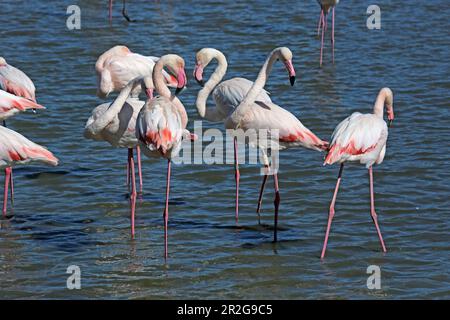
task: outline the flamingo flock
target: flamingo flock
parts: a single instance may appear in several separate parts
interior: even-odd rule
[[[240,77],[223,80],[227,72],[228,64],[225,54],[215,48],[203,48],[195,54],[194,78],[200,86],[196,99],[195,106],[199,117],[211,122],[220,123],[228,130],[254,131],[257,135],[263,130],[278,134],[270,137],[270,144],[259,139],[256,146],[262,155],[262,161],[265,168],[256,206],[259,224],[265,186],[269,177],[273,176],[273,241],[278,242],[278,218],[280,213],[281,195],[277,170],[269,167],[276,159],[268,160],[273,152],[293,148],[302,148],[324,153],[324,165],[341,164],[329,209],[321,258],[325,257],[332,223],[335,213],[335,207],[345,162],[359,162],[367,167],[369,178],[370,210],[383,253],[386,249],[375,208],[373,180],[373,165],[383,163],[386,152],[389,125],[394,120],[393,93],[390,88],[383,88],[379,91],[372,113],[363,114],[356,111],[337,125],[329,142],[320,138],[289,111],[275,103],[276,97],[264,89],[274,66],[279,60],[284,66],[292,87],[296,79],[292,50],[286,47],[277,47],[269,53],[254,81]],[[150,158],[163,158],[167,163],[165,205],[163,213],[164,235],[164,258],[168,258],[168,234],[171,169],[172,160],[180,153],[183,141],[192,141],[198,138],[187,129],[189,121],[186,109],[179,96],[187,84],[185,61],[181,56],[169,53],[160,57],[146,56],[133,52],[127,46],[117,45],[101,54],[96,61],[95,70],[97,77],[97,97],[107,99],[112,93],[118,93],[114,100],[101,104],[94,108],[84,127],[84,138],[107,142],[113,147],[127,149],[126,182],[130,203],[130,220],[131,238],[135,237],[136,197],[143,192],[141,153]],[[34,83],[24,72],[8,64],[4,58],[0,57],[0,121],[4,122],[0,129],[0,169],[4,169],[5,175],[2,213],[6,218],[8,209],[8,193],[11,199],[11,209],[14,201],[13,167],[32,164],[58,165],[58,160],[49,150],[29,140],[24,136],[6,127],[6,120],[20,112],[41,110],[46,108],[37,103]],[[322,66],[324,35],[327,29],[327,16],[332,11],[332,55],[334,63],[334,30],[335,10],[338,0],[318,0],[321,10],[318,28],[318,34],[322,31],[321,39],[320,62]],[[234,201],[235,223],[239,225],[239,195],[240,177],[237,136],[233,139],[235,196]],[[208,79],[204,79],[205,71],[213,61],[218,64]],[[207,99],[212,94],[215,106],[207,106]],[[109,0],[110,20],[112,17],[113,0]],[[125,9],[126,0],[123,0],[123,15],[130,21]],[[389,124],[384,121],[384,109],[386,111]],[[136,172],[139,180],[139,189],[136,183]]]

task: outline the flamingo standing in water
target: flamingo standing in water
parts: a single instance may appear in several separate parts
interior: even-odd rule
[[[58,159],[49,151],[45,148],[39,145],[34,143],[18,133],[5,127],[0,126],[0,169],[5,169],[5,185],[4,194],[5,200],[3,204],[3,216],[6,216],[7,208],[8,186],[11,175],[11,167],[19,165],[38,163],[42,163],[54,166],[58,165]],[[4,102],[3,98],[0,98],[0,109],[4,106],[3,102]],[[2,91],[0,91],[0,95],[2,95]]]
[[[332,50],[332,60],[334,64],[334,44],[335,40],[334,36],[335,16],[335,7],[339,2],[339,0],[317,0],[321,7],[321,12],[319,20],[317,33],[319,34],[322,28],[321,38],[320,61],[320,66],[322,66],[323,57],[324,39],[324,34],[327,28],[327,16],[331,8],[332,12],[332,32],[331,36]]]
[[[332,136],[332,141],[324,164],[332,164],[338,162],[341,164],[333,197],[330,205],[328,221],[321,258],[324,258],[326,250],[331,225],[335,212],[335,204],[345,162],[350,161],[358,161],[363,164],[368,168],[369,174],[371,216],[376,228],[383,252],[387,252],[378,223],[377,215],[375,211],[373,184],[373,173],[372,168],[373,164],[381,164],[384,158],[386,150],[386,144],[388,136],[388,126],[383,118],[383,112],[385,107],[388,115],[389,124],[394,120],[393,101],[393,94],[390,88],[382,88],[379,93],[374,106],[372,114],[363,114],[356,112],[342,121],[335,129]]]
[[[151,56],[145,56],[131,52],[128,47],[121,45],[117,45],[106,51],[97,59],[95,67],[97,76],[97,95],[101,98],[107,97],[110,93],[120,91],[133,80],[137,78],[142,78],[142,86],[134,85],[130,96],[134,99],[133,104],[138,105],[137,100],[141,92],[143,86],[148,98],[153,98],[153,93],[154,87],[152,79],[152,74],[155,63],[160,58]],[[135,143],[137,156],[140,193],[142,193],[143,184],[142,179],[140,147]],[[163,73],[166,82],[172,87],[176,87],[177,83],[176,79],[165,71]],[[127,170],[127,184],[129,187],[130,168],[128,165]]]
[[[8,64],[4,58],[0,56],[0,89],[19,97],[22,97],[36,103],[35,92],[35,87],[32,81],[23,71]],[[3,126],[6,126],[6,119],[22,110],[13,107],[6,110],[0,110],[0,117],[3,121]],[[5,175],[10,176],[11,194],[11,201],[13,204],[14,190],[12,168],[5,168]],[[7,198],[3,200],[6,202]]]
[[[264,87],[273,65],[277,60],[281,60],[289,69],[293,68],[292,63],[292,52],[286,47],[280,47],[275,49],[270,53],[261,69],[257,78],[243,100],[233,112],[226,118],[225,125],[227,129],[255,130],[258,135],[260,130],[279,131],[279,141],[276,141],[280,149],[299,146],[318,151],[323,151],[327,149],[328,143],[319,138],[301,123],[299,119],[289,112],[281,107],[271,102],[254,101]],[[277,232],[278,216],[280,200],[277,171],[273,171],[275,196],[274,204],[275,208],[274,221],[274,242],[277,242]],[[261,188],[260,199],[268,176],[266,171]],[[265,146],[259,144],[261,151],[265,154]],[[268,166],[267,156],[264,156],[266,168]],[[291,70],[290,74],[295,71]]]
[[[149,157],[162,157],[167,159],[166,197],[164,215],[164,255],[167,260],[168,254],[168,215],[171,167],[171,158],[177,156],[181,148],[181,143],[184,138],[190,139],[191,135],[186,129],[188,118],[186,111],[182,103],[177,97],[172,95],[167,85],[164,80],[162,72],[164,67],[168,68],[172,74],[175,74],[178,82],[177,93],[185,87],[187,80],[184,69],[185,63],[182,57],[172,54],[162,56],[155,66],[153,72],[153,81],[157,91],[160,95],[148,101],[139,113],[136,126],[136,134],[143,151]]]
[[[220,83],[226,73],[228,64],[225,55],[217,49],[209,48],[204,48],[196,53],[196,66],[194,72],[194,76],[196,80],[203,88],[199,91],[196,102],[197,111],[201,117],[209,121],[216,122],[224,122],[240,103],[248,92],[253,84],[253,82],[244,78],[237,77],[224,81]],[[234,143],[235,151],[235,172],[236,192],[235,215],[236,223],[238,223],[239,199],[239,184],[240,176],[237,155],[237,141],[235,137]],[[213,59],[217,60],[218,65],[206,84],[203,79],[203,74],[204,70]],[[255,100],[270,103],[272,102],[268,94],[265,90],[262,89]],[[215,108],[207,108],[206,103],[208,96],[212,93],[216,106]],[[295,80],[295,72],[291,64],[286,64],[292,84]],[[257,211],[259,215],[259,207]]]
[[[136,123],[136,119],[140,110],[144,106],[144,102],[140,100],[135,96],[130,97],[131,92],[141,85],[141,79],[135,79],[123,88],[113,103],[105,103],[96,107],[93,111],[85,126],[84,135],[87,139],[91,139],[99,141],[106,141],[115,147],[128,148],[128,157],[127,166],[129,170],[127,178],[127,181],[132,181],[131,186],[130,205],[131,203],[131,233],[134,238],[134,225],[135,201],[137,194],[135,180],[134,160],[133,149],[137,146],[138,142],[135,133]]]

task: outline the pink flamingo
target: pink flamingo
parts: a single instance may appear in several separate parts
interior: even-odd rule
[[[135,20],[132,20],[129,16],[126,7],[126,0],[123,0],[122,15],[128,22],[135,22]],[[112,22],[112,14],[113,0],[109,0],[109,19],[110,25]]]
[[[382,88],[379,93],[374,106],[373,114],[363,114],[356,112],[342,121],[335,129],[332,136],[332,141],[324,164],[332,164],[338,162],[341,164],[333,197],[330,205],[328,221],[321,258],[324,258],[328,240],[331,225],[335,212],[335,204],[343,170],[345,161],[358,161],[362,164],[365,164],[369,172],[370,196],[371,216],[376,228],[383,252],[387,252],[379,226],[374,203],[373,178],[372,164],[381,164],[384,158],[386,150],[386,144],[388,136],[388,126],[383,119],[383,110],[385,106],[388,116],[389,124],[394,120],[393,101],[393,92],[388,88]]]
[[[49,151],[45,148],[34,143],[18,133],[5,127],[0,127],[0,169],[5,169],[5,184],[4,191],[3,216],[6,216],[9,184],[11,177],[11,167],[18,165],[21,165],[37,163],[42,163],[54,166],[58,165],[58,159]],[[0,101],[4,102],[1,98]]]
[[[317,33],[319,34],[321,27],[322,29],[321,39],[320,62],[320,66],[322,66],[323,55],[324,41],[324,34],[327,28],[327,15],[332,7],[332,32],[331,36],[332,50],[332,60],[334,64],[334,43],[335,39],[334,37],[335,15],[335,7],[339,2],[339,0],[317,0],[321,7],[321,12],[319,20]]]
[[[295,147],[299,146],[318,151],[323,151],[327,149],[328,143],[319,138],[301,123],[299,119],[289,112],[281,107],[273,103],[265,102],[255,101],[258,95],[264,87],[273,65],[277,60],[281,60],[285,65],[292,67],[292,52],[286,47],[280,47],[275,49],[270,53],[261,69],[257,78],[243,100],[233,112],[228,117],[225,122],[226,129],[241,129],[245,131],[251,129],[256,130],[257,135],[259,129],[279,131],[279,141],[276,141],[280,149]],[[278,216],[280,200],[278,181],[278,173],[273,171],[275,195],[274,205],[275,207],[274,224],[274,242],[277,242],[277,234]],[[261,201],[266,181],[268,177],[266,171],[260,191],[259,201]],[[265,146],[259,145],[261,151],[265,154]],[[268,167],[268,162],[265,155],[264,160],[266,167]]]
[[[119,45],[113,47],[105,52],[97,59],[95,67],[97,76],[97,96],[103,98],[107,97],[110,93],[120,91],[133,80],[141,77],[143,85],[142,86],[134,85],[131,94],[131,98],[138,98],[143,86],[148,98],[153,98],[153,93],[154,87],[152,79],[152,73],[155,63],[160,58],[151,56],[145,56],[131,52],[129,48],[125,46]],[[142,177],[140,147],[135,143],[137,156],[140,193],[142,193],[143,186]],[[165,81],[172,87],[176,87],[177,82],[174,77],[163,71]],[[128,165],[127,172],[127,183],[129,186],[130,168]]]
[[[130,97],[131,92],[141,85],[141,79],[135,79],[123,88],[113,103],[105,103],[96,107],[93,111],[85,126],[84,134],[85,138],[100,141],[108,141],[113,147],[128,148],[128,156],[127,167],[128,169],[127,182],[132,181],[130,198],[131,208],[131,233],[133,238],[135,233],[134,228],[135,200],[137,195],[135,179],[133,148],[137,147],[138,143],[135,133],[136,123],[136,119],[140,110],[144,106],[144,102],[140,100],[136,96]]]
[[[6,126],[5,121],[10,117],[17,113],[22,112],[29,109],[45,109],[44,107],[32,101],[12,94],[2,90],[0,90],[0,121],[3,121],[4,126]],[[5,178],[5,190],[8,190],[8,185],[11,184],[11,204],[14,200],[14,189],[12,172],[12,168],[6,166],[5,171],[6,180]],[[4,207],[6,206],[7,200],[7,192],[4,197]]]
[[[224,122],[230,113],[232,113],[248,92],[253,84],[253,82],[244,78],[237,77],[221,82],[226,72],[228,64],[225,55],[217,49],[209,48],[204,48],[196,53],[196,66],[194,72],[194,76],[196,80],[203,88],[199,91],[196,102],[197,111],[201,117],[212,122]],[[237,158],[237,141],[236,138],[234,142],[235,148],[235,174],[236,190],[235,217],[236,223],[238,223],[239,201],[239,186],[240,176]],[[214,58],[218,64],[215,70],[206,83],[203,80],[203,71]],[[269,93],[262,89],[255,100],[270,103],[272,102],[268,94]],[[292,85],[295,80],[295,72],[290,60],[286,65]],[[206,108],[206,102],[211,92],[215,102],[216,108]]]
[[[136,126],[136,134],[143,151],[148,157],[162,157],[167,159],[166,197],[164,215],[164,239],[165,257],[167,260],[168,254],[168,215],[171,167],[171,158],[176,156],[179,152],[181,148],[181,143],[183,138],[190,139],[191,135],[186,129],[188,118],[186,111],[182,103],[177,97],[172,95],[167,85],[164,80],[162,72],[164,67],[168,68],[172,74],[175,74],[178,82],[177,93],[185,87],[187,80],[184,69],[185,63],[182,57],[172,54],[162,56],[155,66],[153,72],[153,81],[157,91],[161,95],[147,101],[145,105],[139,113]]]

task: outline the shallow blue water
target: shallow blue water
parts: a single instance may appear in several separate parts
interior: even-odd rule
[[[38,101],[48,108],[38,114],[24,114],[11,119],[8,125],[38,143],[48,146],[61,160],[59,168],[31,167],[15,170],[16,195],[13,218],[0,220],[0,298],[297,298],[380,299],[409,298],[449,298],[449,129],[449,35],[446,21],[450,12],[449,1],[420,2],[378,1],[382,14],[382,30],[368,30],[366,25],[368,1],[341,1],[336,10],[336,63],[332,66],[328,37],[323,68],[319,68],[319,39],[315,36],[320,9],[314,0],[294,4],[290,1],[221,2],[217,1],[130,1],[128,10],[135,23],[127,24],[120,15],[121,5],[117,1],[112,28],[107,21],[107,1],[78,1],[82,14],[82,30],[70,31],[66,28],[66,8],[72,1],[37,1],[31,5],[8,0],[3,2],[0,14],[1,55],[27,73],[36,83]],[[394,92],[395,123],[390,130],[387,155],[383,164],[375,168],[376,209],[389,253],[382,254],[369,211],[368,177],[363,165],[346,166],[339,196],[326,259],[319,260],[328,211],[338,167],[322,167],[322,154],[302,149],[293,149],[282,152],[280,178],[281,197],[279,243],[272,244],[273,196],[270,182],[266,190],[263,208],[263,226],[258,226],[255,211],[260,179],[256,166],[241,166],[241,186],[240,229],[234,225],[234,179],[232,165],[174,165],[170,214],[170,259],[164,264],[162,211],[164,206],[165,161],[144,159],[144,195],[137,208],[137,234],[134,242],[129,235],[129,212],[125,183],[126,150],[111,148],[108,144],[85,140],[82,135],[84,124],[92,109],[103,101],[95,97],[94,63],[99,54],[116,44],[125,44],[133,51],[150,55],[176,53],[184,57],[188,75],[192,74],[195,52],[202,47],[216,47],[227,55],[229,66],[227,77],[241,76],[254,79],[268,52],[276,46],[288,46],[293,52],[298,77],[295,87],[290,87],[281,66],[276,66],[267,86],[275,102],[299,116],[304,124],[325,140],[339,122],[354,111],[370,112],[379,88],[389,86]],[[182,98],[192,122],[199,119],[194,106],[198,86],[190,76],[190,83]],[[369,290],[366,285],[368,265],[378,265],[381,269],[382,290]],[[68,265],[80,265],[82,290],[66,289]],[[222,127],[204,122],[204,128]]]

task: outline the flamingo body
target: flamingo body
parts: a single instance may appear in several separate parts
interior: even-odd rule
[[[23,72],[19,69],[6,63],[6,60],[0,56],[0,89],[1,89],[14,95],[28,99],[36,103],[35,92],[35,87],[31,79]]]
[[[30,109],[45,109],[45,107],[25,98],[20,97],[5,91],[0,90],[0,120],[5,120],[14,115],[20,112]]]

